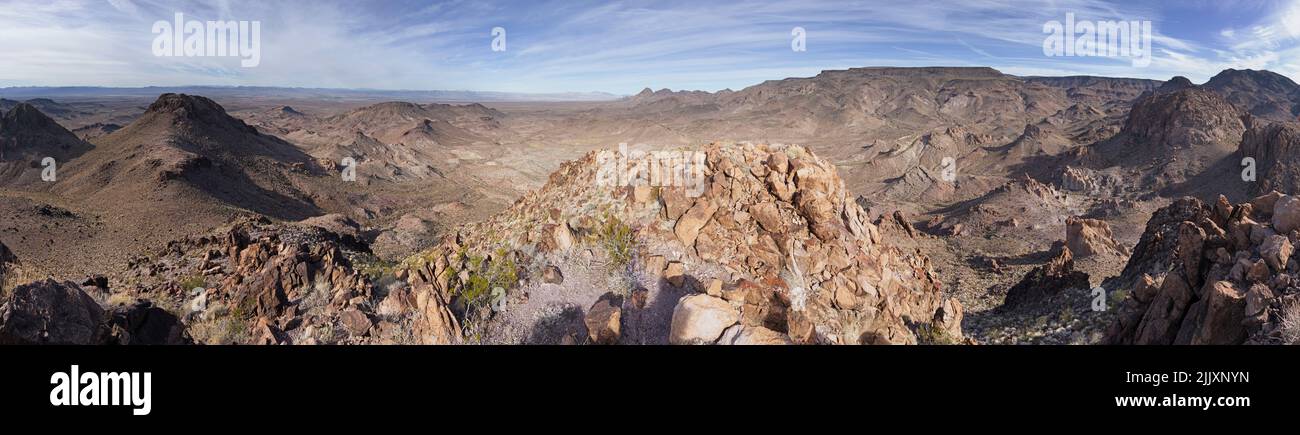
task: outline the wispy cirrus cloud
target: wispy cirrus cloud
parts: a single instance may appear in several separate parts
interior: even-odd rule
[[[1215,1],[1157,2],[1082,0],[855,1],[809,0],[802,1],[752,0],[725,2],[627,0],[595,3],[564,1],[388,1],[373,3],[321,1],[0,0],[0,37],[10,49],[0,52],[0,85],[97,85],[120,86],[205,84],[400,89],[460,89],[526,92],[597,91],[632,93],[642,88],[736,89],[768,79],[812,75],[821,70],[859,66],[984,65],[1019,74],[1092,74],[1163,79],[1180,74],[1201,82],[1224,68],[1266,68],[1295,76],[1300,73],[1300,1],[1251,2],[1234,6]],[[257,68],[242,68],[234,58],[158,58],[150,52],[152,22],[170,19],[176,11],[198,20],[253,20],[262,21],[262,62]],[[1045,57],[1042,52],[1044,22],[1064,19],[1066,12],[1087,20],[1152,20],[1154,55],[1150,67],[1134,68],[1127,59]],[[499,26],[507,29],[508,51],[492,52],[490,29]],[[791,27],[807,28],[807,52],[790,51]]]

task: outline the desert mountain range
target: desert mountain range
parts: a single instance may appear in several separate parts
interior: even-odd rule
[[[325,98],[314,93],[228,93],[215,100],[193,94],[54,95],[54,100],[1,91],[0,148],[0,343],[309,343],[727,344],[1294,343],[1300,336],[1300,268],[1290,256],[1300,237],[1299,163],[1300,85],[1272,71],[1226,70],[1200,86],[1178,76],[1166,81],[1096,77],[1017,77],[987,67],[872,68],[830,71],[718,92],[651,90],[613,101],[438,103]],[[620,143],[632,150],[700,153],[700,185],[610,185],[599,181]],[[45,157],[55,160],[57,179],[46,180]]]

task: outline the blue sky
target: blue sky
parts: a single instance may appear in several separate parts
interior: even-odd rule
[[[0,0],[0,86],[119,86],[234,85],[543,92],[600,91],[631,95],[644,87],[711,90],[742,88],[765,80],[814,75],[822,70],[865,66],[988,65],[1019,76],[1084,74],[1164,79],[1180,74],[1200,83],[1224,68],[1268,69],[1300,79],[1300,0],[1056,1],[978,0],[837,1],[827,0],[723,1],[705,0],[679,1],[373,1],[226,0],[214,1],[92,0]],[[261,63],[255,68],[241,68],[238,58],[153,56],[153,22],[171,21],[176,11],[198,20],[261,21]],[[1154,31],[1151,65],[1137,68],[1126,58],[1044,56],[1044,22],[1063,21],[1068,12],[1080,20],[1150,20]],[[797,26],[806,29],[806,52],[791,51],[791,30]],[[506,28],[506,51],[491,51],[492,27]]]

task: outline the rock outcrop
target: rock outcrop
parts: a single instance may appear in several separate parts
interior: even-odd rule
[[[649,329],[662,328],[664,335],[646,340],[679,343],[716,343],[724,331],[734,326],[761,327],[785,335],[792,343],[917,343],[915,328],[931,324],[942,305],[959,306],[955,300],[946,301],[926,257],[893,249],[845,189],[833,166],[798,145],[712,144],[704,148],[700,196],[692,197],[687,186],[666,186],[650,190],[604,184],[597,181],[620,170],[594,153],[562,166],[542,189],[527,194],[509,209],[487,221],[465,227],[408,264],[411,287],[426,288],[452,302],[462,320],[468,306],[496,305],[497,298],[483,295],[489,281],[507,289],[501,300],[517,300],[513,288],[541,271],[521,266],[546,263],[541,258],[568,258],[571,250],[661,277],[666,285],[650,291],[710,292],[709,278],[722,279],[718,296],[689,293],[673,304],[672,321]],[[480,308],[477,321],[490,323],[494,314]],[[700,306],[727,315],[693,315]],[[565,276],[563,286],[582,286],[573,277]],[[500,271],[520,269],[503,280]],[[942,327],[955,332],[960,330],[949,322]],[[702,270],[714,271],[704,276],[693,274]],[[629,304],[623,318],[633,313]],[[593,302],[574,301],[584,307]]]
[[[1223,197],[1213,206],[1192,198],[1183,198],[1155,213],[1121,276],[1102,284],[1108,289],[1126,291],[1131,296],[1121,305],[1118,319],[1108,332],[1106,341],[1118,344],[1205,344],[1278,343],[1286,336],[1285,307],[1299,299],[1296,260],[1290,256],[1300,231],[1278,231],[1280,224],[1284,229],[1291,219],[1278,213],[1286,208],[1271,206],[1290,203],[1292,197],[1274,193],[1257,198],[1251,202],[1233,205]]]
[[[1070,289],[1087,289],[1089,285],[1089,274],[1074,270],[1074,257],[1064,243],[1057,241],[1051,249],[1052,257],[1046,264],[1035,268],[1025,275],[1019,283],[1009,289],[1001,308],[1005,310],[1010,309],[1015,309],[1028,304],[1033,304]]]
[[[1127,248],[1116,241],[1109,225],[1105,221],[1071,216],[1066,219],[1066,244],[1073,255],[1079,258],[1095,255],[1127,255]]]
[[[1300,126],[1294,123],[1269,123],[1257,122],[1243,135],[1238,151],[1239,159],[1250,158],[1255,161],[1255,183],[1251,184],[1257,194],[1273,191],[1295,192],[1300,191]]]
[[[0,344],[73,345],[163,345],[192,343],[184,326],[176,316],[147,302],[139,302],[129,306],[123,305],[105,309],[80,286],[72,282],[61,282],[48,279],[16,287],[0,305]]]

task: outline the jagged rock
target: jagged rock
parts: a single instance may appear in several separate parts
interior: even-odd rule
[[[1250,203],[1254,211],[1264,216],[1273,216],[1276,204],[1284,195],[1277,191],[1274,190],[1266,194],[1257,197],[1251,200]]]
[[[415,335],[421,344],[459,344],[461,340],[461,333],[459,321],[448,307],[447,302],[441,295],[430,286],[426,286],[416,293],[416,313],[413,326]]]
[[[1256,326],[1267,322],[1267,310],[1275,296],[1273,292],[1268,286],[1261,284],[1253,284],[1246,293],[1245,316],[1251,324]]]
[[[1260,255],[1268,265],[1275,273],[1279,273],[1285,270],[1293,252],[1293,247],[1290,241],[1287,237],[1279,235],[1271,235],[1261,245],[1259,249]]]
[[[573,235],[567,223],[561,223],[554,226],[552,230],[552,235],[555,248],[561,252],[569,251],[574,244]]]
[[[0,308],[0,344],[36,344],[81,345],[96,344],[103,333],[104,310],[73,282],[59,282],[47,279],[15,287]]]
[[[673,311],[669,341],[673,344],[707,344],[712,343],[718,339],[725,329],[737,323],[741,316],[729,303],[722,299],[702,294],[682,297]]]
[[[1068,190],[1082,192],[1096,192],[1100,187],[1098,183],[1085,169],[1066,166],[1061,175],[1061,188]]]
[[[777,206],[775,204],[766,202],[752,205],[749,208],[750,213],[762,228],[768,232],[777,233],[781,233],[785,231],[785,227],[782,222]]]
[[[1057,241],[1052,248],[1052,259],[1047,263],[1032,270],[1018,283],[1009,290],[1002,306],[1003,309],[1014,309],[1027,304],[1036,303],[1068,289],[1089,288],[1089,274],[1073,270],[1074,262],[1073,257],[1063,242]]]
[[[1292,261],[1293,242],[1266,223],[1251,221],[1252,209],[1268,210],[1271,200],[1262,196],[1251,203],[1232,205],[1223,198],[1211,206],[1189,197],[1181,199],[1154,213],[1135,251],[1119,278],[1106,282],[1107,288],[1134,289],[1134,297],[1123,302],[1116,320],[1106,335],[1105,342],[1119,344],[1237,344],[1246,342],[1253,330],[1266,335],[1271,328],[1268,305],[1274,296],[1271,286],[1288,287],[1292,281],[1288,266]],[[1286,197],[1281,196],[1273,217],[1280,212]],[[1148,273],[1162,273],[1162,278],[1152,279]],[[1261,336],[1252,339],[1267,342],[1269,338]],[[1219,228],[1220,223],[1230,229],[1230,233]],[[1158,291],[1153,291],[1156,282],[1160,282]],[[1127,277],[1141,277],[1134,282]]]
[[[1206,290],[1206,294],[1200,303],[1204,303],[1203,314],[1203,322],[1198,325],[1194,324],[1185,326],[1196,328],[1187,344],[1200,345],[1217,345],[1240,344],[1245,340],[1247,331],[1243,323],[1246,309],[1246,299],[1245,294],[1234,286],[1231,282],[1219,281],[1209,285]]]
[[[964,315],[961,303],[955,298],[946,298],[944,303],[936,313],[932,320],[932,324],[937,330],[942,331],[944,335],[954,340],[960,340],[964,338],[961,329],[961,325]]]
[[[723,285],[722,280],[714,278],[709,280],[702,292],[708,295],[716,297],[722,297],[723,295],[722,289]]]
[[[660,197],[666,219],[671,220],[676,220],[680,218],[692,204],[692,199],[687,196],[684,190],[678,189],[662,189]]]
[[[713,201],[706,199],[697,200],[695,204],[679,218],[675,227],[674,231],[680,241],[687,247],[693,247],[700,230],[712,218],[713,214],[717,211],[718,207]]]
[[[605,345],[616,344],[621,336],[621,297],[613,297],[610,293],[598,300],[587,312],[584,321],[591,343]]]
[[[1066,219],[1066,235],[1067,245],[1074,256],[1083,257],[1094,255],[1126,255],[1126,249],[1115,240],[1108,223],[1100,220],[1081,218],[1076,216],[1072,216]]]
[[[416,305],[414,298],[410,292],[405,288],[401,288],[390,291],[388,295],[382,300],[376,308],[376,314],[385,317],[398,317],[403,316],[410,312]]]

